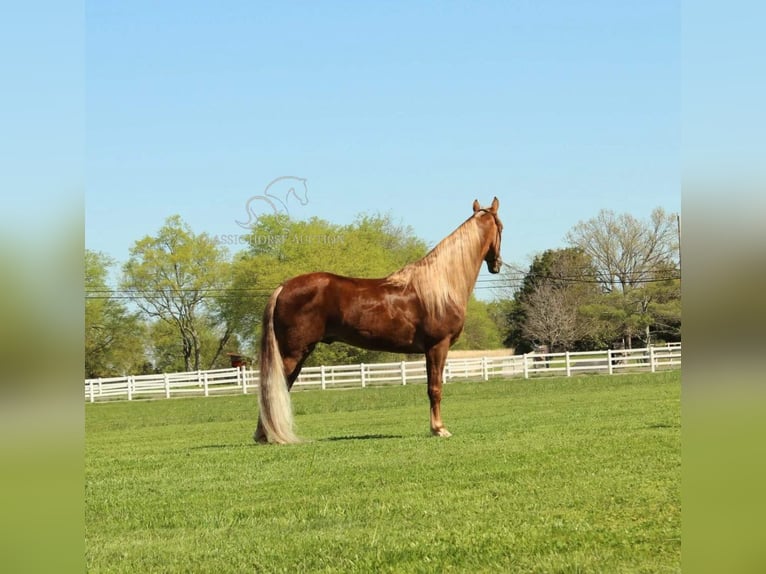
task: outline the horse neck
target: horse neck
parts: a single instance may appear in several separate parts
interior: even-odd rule
[[[390,278],[396,281],[408,283],[413,287],[428,310],[432,312],[443,313],[448,305],[458,306],[463,313],[475,284],[487,249],[486,232],[475,218],[471,217],[452,233],[433,248],[425,257],[394,274]]]
[[[486,252],[484,233],[478,222],[474,218],[470,218],[459,227],[449,236],[440,242],[432,251],[433,257],[439,260],[437,266],[451,269],[453,274],[457,273],[465,277],[472,288],[478,276],[483,258]]]

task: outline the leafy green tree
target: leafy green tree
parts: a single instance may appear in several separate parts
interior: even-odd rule
[[[108,270],[114,263],[111,259],[102,253],[86,250],[84,261],[85,289],[86,294],[85,309],[85,336],[84,345],[85,375],[89,378],[109,376],[118,376],[142,372],[145,368],[146,359],[145,350],[145,327],[138,314],[130,312],[121,300],[114,298],[107,281]]]
[[[680,280],[676,279],[669,280],[648,284],[646,288],[648,292],[649,302],[647,309],[652,318],[651,328],[658,339],[665,341],[681,341],[681,291]]]
[[[151,350],[152,363],[156,372],[179,372],[188,370],[184,362],[183,351],[183,344],[174,325],[168,322],[157,319],[149,325],[149,338]]]
[[[151,352],[155,372],[177,372],[187,370],[183,358],[183,345],[174,325],[160,320],[156,320],[150,325],[149,332]],[[239,352],[239,341],[236,335],[230,336],[223,348],[219,348],[221,344],[221,332],[224,327],[216,323],[213,317],[209,315],[204,315],[198,323],[198,334],[200,339],[201,355],[200,360],[201,368],[206,369],[228,368],[231,364],[227,352]]]
[[[146,316],[163,321],[172,327],[178,337],[184,370],[195,370],[203,368],[204,342],[202,333],[209,320],[214,299],[225,294],[230,278],[226,252],[207,233],[197,234],[176,214],[168,218],[155,237],[147,236],[136,242],[130,251],[130,258],[124,266],[122,288],[133,294],[135,302]],[[224,326],[216,346],[220,353],[231,334],[231,329]]]
[[[512,327],[512,320],[515,315],[514,311],[518,304],[512,297],[502,297],[502,296],[486,304],[488,315],[494,324],[503,347],[513,347],[510,339],[510,335]]]
[[[476,349],[496,349],[502,347],[502,339],[499,330],[490,313],[489,306],[486,302],[478,300],[472,295],[468,302],[465,323],[463,331],[460,337],[453,348],[469,350]]]
[[[208,365],[208,368],[219,368],[231,366],[227,352],[239,353],[242,346],[239,334],[242,330],[241,323],[242,317],[237,307],[237,297],[232,290],[234,266],[230,263],[223,266],[219,280],[227,287],[206,300],[206,311],[202,325],[206,327],[203,331],[203,343],[202,347],[204,351],[203,364]]]
[[[566,236],[570,244],[580,249],[589,256],[596,270],[596,275],[606,296],[587,309],[587,315],[606,321],[619,328],[618,338],[622,337],[628,349],[636,338],[646,344],[650,343],[652,326],[659,320],[663,321],[662,329],[680,332],[680,291],[674,289],[672,282],[678,278],[679,247],[676,215],[667,213],[662,208],[656,208],[647,221],[642,221],[629,214],[618,215],[608,210],[603,210],[594,218],[577,224]]]
[[[681,325],[681,313],[680,282],[676,279],[659,279],[625,292],[619,291],[605,293],[596,300],[580,309],[583,315],[591,318],[597,327],[596,331],[605,345],[610,345],[624,337],[627,346],[632,339],[638,339],[644,346],[658,341],[680,341]],[[658,277],[667,277],[667,272],[661,271]]]

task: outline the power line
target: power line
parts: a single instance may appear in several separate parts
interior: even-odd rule
[[[147,300],[145,299],[178,299],[189,293],[195,293],[204,298],[233,298],[244,295],[267,295],[273,292],[275,287],[253,287],[189,288],[175,288],[167,292],[158,289],[150,290],[128,289],[101,289],[85,290],[85,299]],[[513,276],[507,275],[496,278],[479,278],[476,283],[475,289],[485,289],[513,287],[528,277],[532,277],[536,279],[554,281],[563,283],[605,285],[606,281],[593,278],[586,278],[575,276],[559,276],[543,274],[521,274]],[[640,284],[661,283],[681,279],[680,274],[672,274],[665,277],[641,278],[631,278],[625,282],[633,285]]]

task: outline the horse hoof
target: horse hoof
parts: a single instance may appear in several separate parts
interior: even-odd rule
[[[453,435],[447,429],[442,427],[443,428],[436,429],[432,429],[432,434],[435,436],[443,437],[445,438],[450,437]]]

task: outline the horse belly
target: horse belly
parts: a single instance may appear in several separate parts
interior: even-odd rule
[[[327,330],[326,339],[341,341],[356,346],[372,350],[396,352],[419,352],[423,350],[423,345],[418,341],[416,325],[404,313],[393,310],[379,304],[366,306],[342,313],[341,320],[334,324],[327,324]]]

